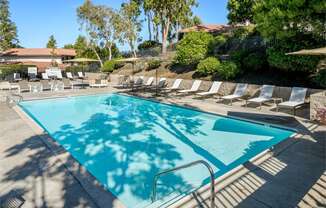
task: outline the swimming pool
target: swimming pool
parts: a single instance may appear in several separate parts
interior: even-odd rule
[[[293,131],[258,124],[202,112],[181,107],[154,102],[134,97],[117,94],[104,94],[100,95],[83,96],[21,102],[19,105],[43,128],[98,180],[102,185],[128,207],[144,207],[151,204],[150,200],[152,187],[152,182],[154,175],[163,170],[182,165],[200,159],[207,161],[213,168],[216,177],[220,176],[228,171],[249,160],[258,154],[292,135]],[[209,182],[207,170],[200,165],[189,168],[160,177],[157,189],[157,198],[162,199],[168,196],[183,195]]]

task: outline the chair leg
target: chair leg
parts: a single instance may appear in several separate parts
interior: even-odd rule
[[[260,107],[259,110],[263,109],[262,108],[262,103],[260,103]]]

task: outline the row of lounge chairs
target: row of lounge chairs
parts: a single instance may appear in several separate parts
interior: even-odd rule
[[[80,79],[84,79],[85,77],[83,73],[81,72],[77,72],[77,77],[73,76],[72,72],[66,72],[66,78],[71,79],[69,80],[73,80],[77,78]],[[45,72],[40,75],[42,75],[42,79],[45,80],[50,80],[50,78],[46,72]],[[63,79],[62,73],[60,71],[58,74],[57,72],[55,78],[58,79]]]
[[[72,89],[74,88],[74,84],[68,79],[67,78],[63,78],[62,81],[55,81],[51,82],[48,80],[40,80],[40,82],[36,84],[31,85],[28,81],[24,80],[19,81],[17,85],[13,85],[8,82],[2,82],[0,88],[1,89],[18,90],[19,93],[25,92],[42,91],[55,91],[63,89]]]
[[[210,96],[217,95],[220,100],[226,100],[232,105],[233,101],[238,100],[244,100],[246,106],[251,103],[259,104],[261,110],[262,104],[273,101],[276,106],[277,112],[280,107],[289,108],[293,110],[293,114],[295,115],[295,110],[304,104],[307,91],[307,88],[293,87],[291,93],[289,100],[284,102],[282,98],[274,98],[273,96],[275,85],[264,85],[259,89],[260,93],[257,97],[251,98],[246,99],[248,84],[238,83],[235,88],[232,94],[223,96],[219,94],[220,89],[223,83],[219,81],[214,81],[211,86],[209,90],[205,92],[199,92],[200,87],[202,82],[201,80],[195,80],[192,85],[189,89],[181,89],[180,87],[183,80],[181,79],[176,79],[171,87],[167,87],[166,78],[160,78],[160,79],[157,85],[153,85],[154,77],[150,77],[144,84],[144,77],[140,76],[133,82],[125,80],[114,86],[114,87],[119,88],[149,89],[153,88],[158,89],[162,91],[166,91],[175,92],[179,95],[194,94],[199,97],[205,97]],[[276,103],[279,99],[280,103]]]

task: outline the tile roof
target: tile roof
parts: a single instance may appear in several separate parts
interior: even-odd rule
[[[206,32],[215,32],[226,31],[232,28],[233,27],[229,25],[217,24],[199,24],[201,25],[192,26],[194,27],[185,28],[179,31],[180,33],[195,32],[201,31]]]
[[[13,48],[3,52],[1,55],[6,56],[50,56],[52,55],[52,51],[53,49],[49,48]],[[76,53],[74,49],[67,49],[57,48],[59,49],[54,49],[54,50],[55,54],[59,56],[76,56]]]

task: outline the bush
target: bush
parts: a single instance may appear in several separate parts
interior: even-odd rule
[[[236,63],[235,63],[231,61],[225,61],[227,62],[222,62],[219,67],[217,71],[217,74],[223,79],[227,80],[232,79],[236,77],[240,71]]]
[[[144,41],[145,42],[139,44],[138,46],[138,50],[144,50],[153,48],[157,47],[161,47],[161,43],[151,40],[148,40]]]
[[[116,62],[117,61],[112,60],[108,60],[107,62],[106,60],[101,68],[101,71],[105,73],[110,73],[114,71],[115,70]]]
[[[242,63],[245,69],[252,71],[256,71],[264,68],[264,65],[266,65],[266,56],[256,53],[252,53],[250,54],[242,60]]]
[[[220,63],[218,59],[214,57],[209,57],[201,61],[200,62],[197,66],[197,67],[196,71],[201,74],[204,75],[208,75],[212,74],[217,71],[220,65]]]
[[[149,71],[150,70],[155,69],[160,67],[161,63],[161,61],[159,60],[152,60],[148,62],[148,67],[145,69]]]
[[[0,65],[0,79],[4,79],[10,75],[14,73],[20,73],[22,77],[23,77],[27,76],[28,68],[29,67],[35,67],[35,65],[31,65],[15,64],[6,65]]]
[[[206,57],[211,52],[212,52],[211,44],[214,40],[214,38],[211,34],[203,32],[191,32],[187,34],[186,34],[182,40],[177,44],[176,51],[176,55],[174,61],[175,63],[183,65],[193,65],[197,64]]]
[[[323,69],[319,71],[315,76],[313,81],[319,86],[325,88],[326,88],[326,69]]]

